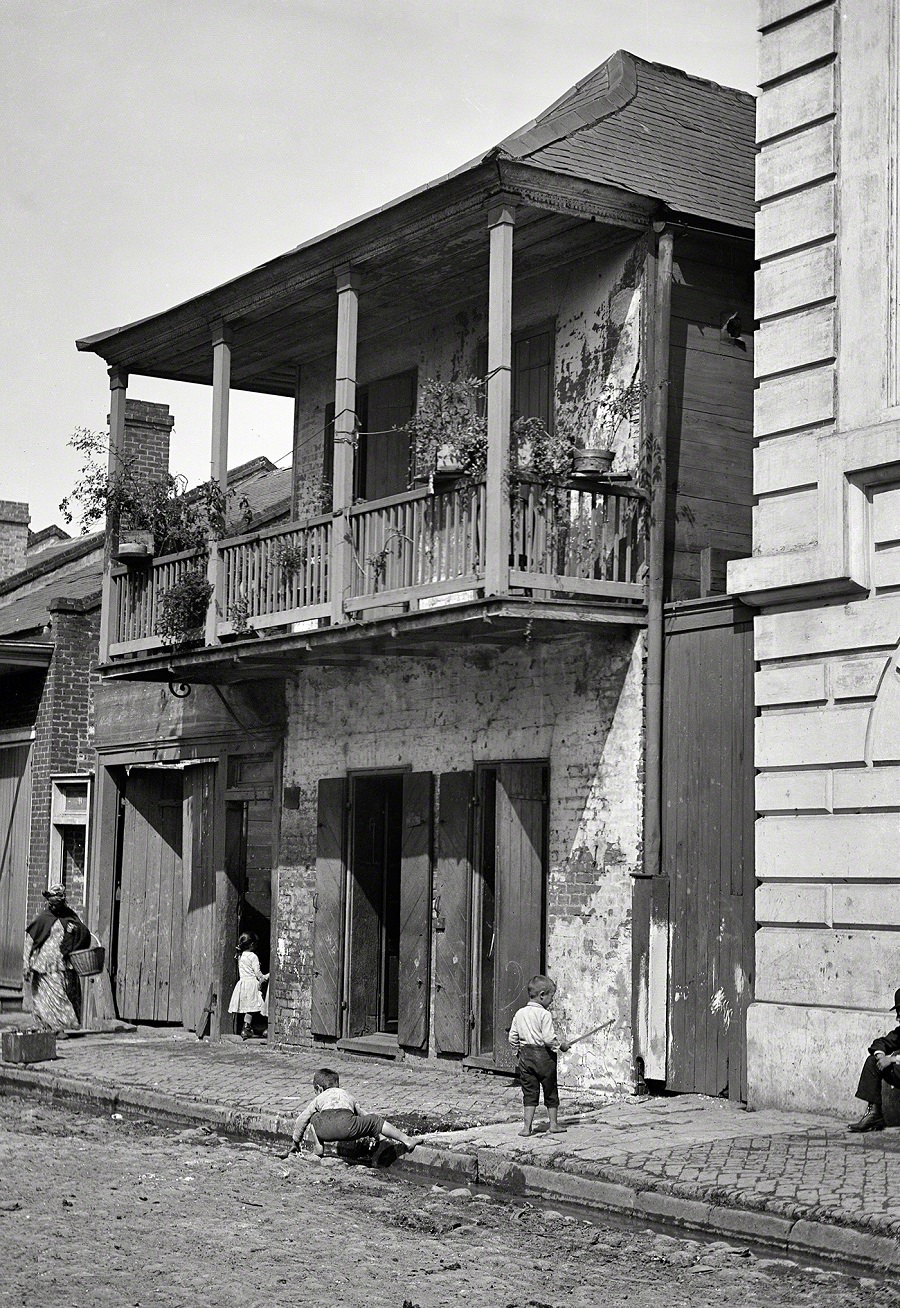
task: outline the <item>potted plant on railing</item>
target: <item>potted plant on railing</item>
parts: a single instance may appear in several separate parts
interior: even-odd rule
[[[585,444],[576,448],[573,470],[576,476],[602,477],[611,471],[623,424],[631,425],[638,417],[645,389],[643,382],[639,381],[636,371],[627,385],[613,379],[608,379],[601,395],[591,433]]]
[[[460,478],[472,483],[484,480],[486,472],[487,446],[487,425],[483,410],[484,406],[485,383],[481,379],[470,377],[446,382],[436,378],[428,378],[420,389],[416,412],[403,427],[410,437],[411,481],[428,485],[433,491],[436,478]]]

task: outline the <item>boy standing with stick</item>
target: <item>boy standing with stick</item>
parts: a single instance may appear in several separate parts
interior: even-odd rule
[[[528,983],[529,1002],[516,1012],[509,1030],[509,1042],[517,1056],[517,1066],[523,1093],[524,1124],[519,1136],[531,1135],[535,1112],[542,1091],[549,1118],[549,1132],[562,1133],[567,1129],[558,1124],[559,1097],[557,1079],[557,1056],[559,1051],[566,1052],[570,1047],[568,1042],[557,1037],[550,1010],[556,991],[556,984],[546,975],[535,975]]]

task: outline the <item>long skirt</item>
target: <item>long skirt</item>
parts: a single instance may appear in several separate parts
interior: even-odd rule
[[[68,968],[61,972],[32,973],[32,1000],[33,1016],[42,1027],[53,1030],[78,1030],[81,1024],[81,988],[78,975]]]

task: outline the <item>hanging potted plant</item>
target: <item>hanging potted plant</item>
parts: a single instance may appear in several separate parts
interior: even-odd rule
[[[202,638],[209,602],[213,589],[203,565],[186,570],[181,578],[160,595],[156,634],[166,643],[175,646],[183,645]]]

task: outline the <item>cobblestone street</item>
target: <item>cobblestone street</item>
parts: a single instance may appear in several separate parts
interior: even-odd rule
[[[770,1308],[851,1308],[855,1305],[900,1303],[900,1294],[884,1285],[755,1255],[740,1243],[704,1243],[622,1226],[589,1223],[547,1207],[525,1205],[472,1192],[466,1187],[415,1185],[394,1175],[340,1162],[282,1161],[268,1146],[229,1142],[201,1128],[161,1128],[136,1115],[94,1116],[0,1099],[0,1254],[4,1271],[0,1299],[3,1308],[81,1304],[97,1308],[163,1308],[314,1304],[319,1308],[441,1308],[474,1301],[487,1308],[657,1307],[663,1295],[667,1308],[754,1304]]]

